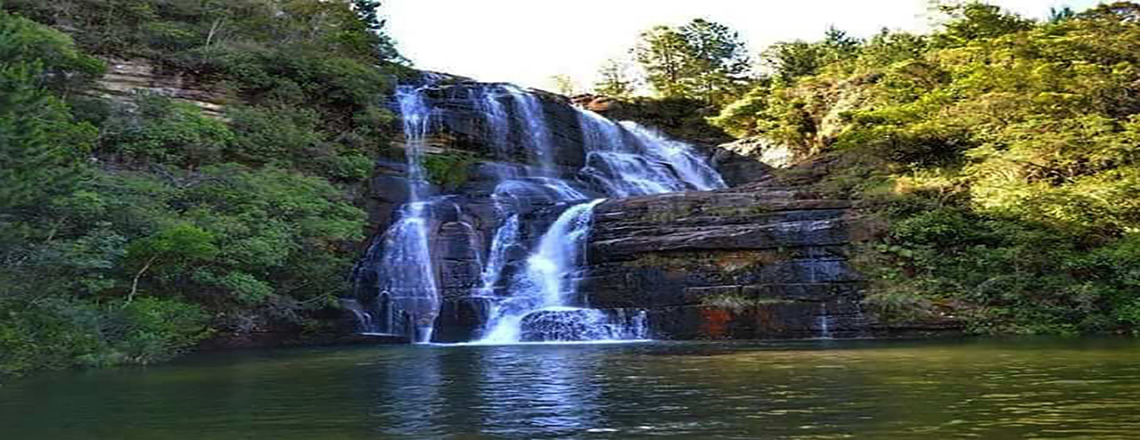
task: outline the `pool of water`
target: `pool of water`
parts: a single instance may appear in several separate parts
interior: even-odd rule
[[[900,341],[823,341],[723,343],[655,343],[579,345],[357,347],[202,354],[164,366],[45,374],[0,384],[0,439],[251,439],[502,438],[730,438],[821,439],[840,438],[901,439],[1136,438],[1140,433],[1140,342],[1126,339],[1062,340],[1018,339],[1008,340]]]

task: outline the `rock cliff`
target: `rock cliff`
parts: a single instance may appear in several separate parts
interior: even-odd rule
[[[868,324],[859,307],[863,279],[848,263],[850,243],[865,239],[874,232],[847,201],[825,199],[806,191],[760,183],[720,191],[670,194],[608,201],[597,208],[595,231],[590,243],[590,271],[582,289],[592,305],[602,308],[640,308],[648,310],[650,327],[654,336],[672,339],[691,339],[858,336],[867,333]]]
[[[125,101],[134,93],[143,91],[168,97],[200,107],[205,115],[221,119],[224,115],[224,105],[227,100],[226,95],[217,89],[204,86],[196,78],[183,74],[163,73],[151,62],[143,60],[125,60],[113,59],[107,61],[107,72],[96,84],[94,93],[117,101]]]
[[[804,189],[780,186],[764,178],[772,167],[739,154],[728,160],[714,161],[736,187],[710,192],[693,191],[607,200],[595,209],[585,268],[579,276],[581,303],[627,317],[630,311],[646,312],[650,337],[672,339],[847,337],[868,334],[869,323],[860,310],[863,279],[848,263],[851,243],[868,238],[874,231],[848,201],[827,199]],[[536,160],[525,119],[517,117],[519,101],[502,96],[501,86],[451,80],[426,90],[435,122],[426,137],[429,156],[463,157],[452,170],[434,170],[461,173],[465,179],[449,188],[446,203],[433,203],[430,230],[432,255],[443,303],[436,324],[437,341],[469,341],[489,314],[487,292],[478,292],[481,266],[489,253],[496,223],[495,208],[489,196],[505,175],[522,175]],[[557,178],[583,183],[584,192],[591,187],[579,172],[589,155],[584,149],[587,139],[580,114],[564,96],[531,92],[546,123]],[[402,163],[381,160],[369,192],[378,233],[384,230],[406,198]],[[548,203],[537,193],[526,202],[520,243],[533,242],[565,206]],[[511,248],[504,277],[520,270],[526,256]],[[358,277],[361,299],[374,292],[378,282],[366,273]],[[730,150],[708,151],[723,158],[736,153]],[[366,264],[377,264],[376,254],[365,258]]]

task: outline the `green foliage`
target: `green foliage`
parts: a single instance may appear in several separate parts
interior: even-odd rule
[[[605,62],[599,71],[600,80],[593,86],[593,93],[616,98],[629,98],[635,90],[635,83],[628,73],[628,67],[618,61],[612,59]]]
[[[94,358],[88,353],[81,358],[88,363],[123,363],[147,364],[169,359],[192,347],[199,341],[211,333],[206,325],[208,317],[198,306],[178,301],[158,298],[143,298],[127,305],[109,315],[101,331],[107,337],[112,340],[112,352],[99,358]]]
[[[185,265],[212,259],[218,252],[214,242],[214,235],[193,225],[182,223],[165,227],[153,235],[134,240],[127,247],[127,261],[133,261],[139,268],[132,283],[127,299],[128,304],[133,300],[137,290],[139,279],[150,269],[160,270],[164,265],[175,266],[181,271]]]
[[[72,191],[80,176],[76,168],[83,155],[90,149],[94,134],[94,127],[73,121],[67,106],[60,98],[46,90],[49,86],[59,92],[80,84],[99,71],[102,65],[92,58],[78,54],[65,35],[0,10],[0,59],[6,60],[0,67],[0,213],[0,228],[12,220],[7,214],[28,210],[34,211],[42,198],[67,194]]]
[[[1009,34],[1028,30],[1033,27],[1033,22],[1014,15],[1005,13],[997,6],[976,2],[963,5],[943,7],[943,11],[952,17],[952,21],[946,25],[943,31],[935,35],[934,39],[935,45],[942,47],[948,47],[965,45],[974,41],[998,37]]]
[[[16,11],[38,22],[81,30],[76,36],[80,47],[97,54],[124,57],[139,57],[175,61],[187,58],[190,53],[222,47],[264,44],[306,45],[327,53],[346,54],[363,61],[398,58],[391,41],[383,32],[384,22],[376,15],[379,2],[367,0],[332,2],[317,0],[245,0],[173,1],[151,0],[60,0],[49,2],[34,0],[6,0],[5,8]]]
[[[824,40],[817,43],[798,41],[777,43],[768,48],[763,54],[764,62],[776,72],[775,77],[785,82],[789,82],[801,77],[814,75],[823,67],[829,64],[852,59],[859,54],[861,42],[849,36],[843,31],[833,27],[828,29]]]
[[[636,59],[646,73],[648,82],[664,98],[687,98],[701,101],[707,104],[719,104],[729,101],[738,94],[741,84],[749,70],[749,60],[746,47],[736,32],[721,24],[702,19],[696,19],[680,27],[658,26],[642,34],[641,42],[635,50]]]
[[[388,145],[393,117],[381,107],[391,81],[378,54],[384,47],[372,2],[358,2],[355,11],[342,2],[300,1],[175,2],[140,0],[33,2],[14,0],[0,9],[0,168],[0,375],[38,369],[157,362],[184,352],[211,334],[314,327],[309,318],[347,289],[344,275],[351,267],[355,243],[362,239],[365,215],[347,199],[351,185],[367,177],[375,154]],[[102,70],[102,64],[78,50],[69,37],[8,10],[74,31],[82,48],[96,53],[149,58],[165,68],[233,91],[225,120],[209,117],[194,106],[149,93],[115,104],[78,96]]]
[[[437,154],[428,155],[424,159],[424,167],[430,182],[450,189],[456,188],[468,181],[471,168],[475,161],[474,156],[460,152],[459,153]]]
[[[87,366],[102,366],[126,363],[145,364],[165,360],[191,347],[210,333],[206,326],[207,316],[198,306],[182,302],[155,298],[144,298],[124,307],[114,305],[102,307],[85,301],[61,298],[48,298],[40,301],[22,303],[0,302],[0,313],[6,318],[0,321],[0,375],[22,373],[33,369],[62,368],[78,365]]]
[[[35,63],[34,85],[38,87],[49,87],[57,91],[71,91],[84,86],[92,79],[102,74],[104,68],[103,63],[96,59],[79,53],[72,41],[67,35],[26,19],[10,15],[5,10],[0,10],[0,60],[5,60],[5,67],[14,68],[23,63]]]
[[[56,204],[52,212],[62,216],[45,239],[21,241],[4,256],[11,263],[0,272],[0,313],[15,313],[22,318],[0,328],[8,340],[0,342],[0,348],[21,354],[57,337],[82,342],[76,335],[97,334],[101,339],[91,343],[54,342],[69,347],[66,352],[26,353],[6,368],[19,369],[74,365],[152,362],[175,354],[212,331],[246,332],[248,323],[271,321],[302,326],[304,312],[325,307],[347,287],[343,275],[351,266],[353,254],[344,244],[362,239],[363,212],[351,205],[339,190],[323,180],[273,168],[251,169],[231,164],[178,172],[161,178],[145,173],[96,174],[91,186],[97,193],[81,192]],[[202,326],[179,327],[185,334],[156,324],[192,320]],[[57,304],[59,309],[45,309],[43,304]],[[151,310],[165,303],[171,310]],[[44,331],[28,332],[32,327],[43,327]]]
[[[132,105],[122,105],[102,126],[99,152],[118,155],[123,160],[137,163],[160,162],[191,168],[220,161],[223,154],[235,143],[235,135],[223,122],[203,116],[198,108],[189,104],[175,102],[162,96],[147,94],[137,94]]]
[[[113,112],[101,139],[99,153],[113,153],[136,164],[159,162],[190,168],[233,161],[253,165],[272,164],[295,168],[343,181],[363,179],[360,157],[373,157],[390,142],[387,135],[392,116],[381,105],[403,60],[395,50],[378,15],[379,1],[257,0],[174,2],[155,0],[66,0],[51,2],[11,0],[3,8],[73,32],[83,50],[116,58],[144,58],[157,65],[160,72],[169,71],[231,93],[234,125],[228,134],[223,124],[197,114],[194,109],[152,97],[138,97],[134,106],[121,106]],[[74,45],[46,51],[24,40],[49,42],[67,36],[41,26],[43,38],[31,33],[15,47],[44,54],[47,60],[67,60],[75,52]],[[44,75],[48,78],[82,79],[98,74],[97,69],[86,64],[71,62],[85,68],[84,75]]]
[[[891,224],[887,236],[861,252],[859,264],[873,282],[867,305],[884,319],[901,321],[951,315],[964,320],[973,332],[990,333],[1134,332],[1138,328],[1135,280],[1136,231],[1140,229],[1140,125],[1136,80],[1140,65],[1140,5],[1121,2],[1078,13],[1066,13],[1039,24],[980,3],[950,8],[952,20],[928,37],[886,31],[841,53],[834,34],[820,42],[777,45],[773,52],[775,71],[742,99],[726,107],[712,122],[735,134],[762,136],[796,148],[802,157],[821,156],[833,171],[815,182],[821,191],[864,199]]]
[[[36,210],[40,198],[66,194],[73,190],[80,176],[76,173],[79,161],[90,146],[93,135],[93,127],[73,122],[67,106],[44,90],[35,85],[38,74],[42,72],[38,64],[16,64],[0,67],[0,205],[6,214],[21,210]],[[8,216],[0,214],[0,219]]]

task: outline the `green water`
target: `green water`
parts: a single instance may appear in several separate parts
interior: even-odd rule
[[[865,438],[941,439],[946,438],[1138,438],[1140,434],[1140,342],[1129,340],[1021,340],[945,341],[811,341],[788,343],[651,343],[618,345],[369,347],[205,354],[165,366],[47,374],[0,384],[0,439],[254,439],[501,438],[779,438],[794,439]]]

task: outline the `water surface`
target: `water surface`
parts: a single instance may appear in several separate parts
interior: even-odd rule
[[[777,439],[888,438],[913,439],[972,438],[1136,438],[1140,429],[1140,343],[1130,340],[1020,340],[898,341],[813,341],[770,343],[658,343],[573,345],[364,347],[203,354],[165,366],[46,374],[0,384],[0,439],[251,439],[506,438],[773,438]]]

